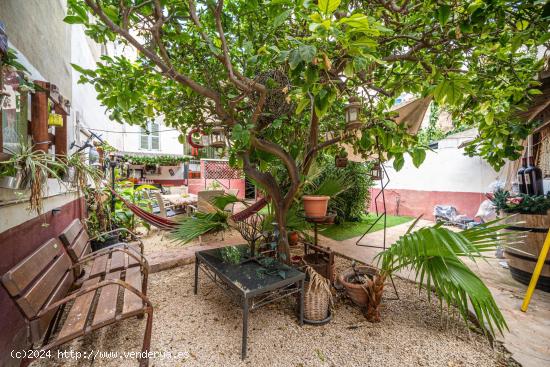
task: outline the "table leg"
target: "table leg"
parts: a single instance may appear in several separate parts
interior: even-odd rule
[[[247,351],[247,341],[248,327],[249,305],[248,299],[245,297],[243,297],[243,321],[242,342],[242,349],[241,358],[243,361],[246,357]]]
[[[194,293],[196,296],[198,289],[198,282],[199,268],[200,262],[198,258],[199,257],[196,257],[195,262],[195,270],[194,287]]]
[[[299,314],[300,326],[303,326],[304,320],[304,282],[303,280],[299,282],[300,292],[300,299]]]

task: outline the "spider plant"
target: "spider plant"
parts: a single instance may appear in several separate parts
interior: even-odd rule
[[[400,270],[407,269],[412,269],[420,288],[425,287],[429,299],[433,290],[442,307],[444,302],[451,307],[456,307],[464,321],[468,322],[470,305],[473,310],[483,332],[494,335],[496,329],[501,333],[507,326],[503,316],[500,311],[488,288],[483,282],[466,264],[461,258],[467,258],[475,262],[478,259],[484,259],[484,253],[495,250],[497,242],[506,238],[509,245],[518,238],[511,233],[502,231],[507,225],[496,224],[499,220],[490,222],[459,232],[455,232],[443,227],[441,223],[431,227],[427,227],[411,232],[418,219],[411,226],[408,232],[397,240],[391,247],[377,255],[381,275],[372,286],[373,295],[376,289],[382,287],[386,277]],[[377,309],[380,301],[373,305]]]
[[[41,150],[33,150],[33,147],[22,140],[17,149],[7,151],[12,156],[7,160],[0,162],[2,176],[17,174],[21,174],[22,183],[21,187],[30,190],[29,205],[29,210],[40,214],[43,207],[44,190],[48,176],[61,181],[60,173],[66,166],[63,162],[56,160],[49,154]]]
[[[86,163],[85,154],[81,152],[79,153],[74,153],[70,155],[62,157],[66,164],[67,168],[66,174],[69,181],[80,193],[91,182],[97,187],[103,173],[97,168]]]

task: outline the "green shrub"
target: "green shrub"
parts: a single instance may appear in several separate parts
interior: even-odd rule
[[[328,177],[337,178],[346,177],[346,182],[350,184],[350,187],[339,195],[337,200],[333,200],[329,201],[329,210],[334,211],[338,214],[339,221],[360,221],[362,216],[365,212],[365,208],[370,204],[370,189],[373,185],[373,181],[370,175],[370,169],[368,163],[349,162],[346,168],[339,168],[334,166],[334,161],[327,161],[321,168],[322,172],[318,178],[319,182]]]

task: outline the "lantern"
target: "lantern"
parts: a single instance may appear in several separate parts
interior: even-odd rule
[[[375,180],[381,180],[383,176],[383,172],[381,168],[381,164],[379,162],[375,162],[372,166],[370,174],[372,179]]]
[[[346,125],[346,130],[350,130],[357,129],[361,127],[362,123],[359,119],[359,116],[361,108],[361,103],[357,97],[349,97],[349,103],[344,107],[345,111]]]
[[[216,148],[223,148],[226,146],[225,137],[225,131],[223,127],[221,126],[214,126],[211,131],[210,138],[210,146]]]

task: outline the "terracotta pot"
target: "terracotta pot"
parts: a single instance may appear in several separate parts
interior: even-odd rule
[[[338,279],[339,283],[344,287],[349,298],[357,305],[365,308],[368,304],[368,296],[365,290],[361,284],[352,283],[348,280],[353,276],[354,276],[354,272],[352,268],[350,268],[339,274]],[[373,267],[364,265],[366,266],[356,266],[356,270],[358,274],[367,275],[373,277],[379,273],[379,270]]]
[[[288,234],[289,245],[292,246],[298,246],[299,236],[298,232],[294,231],[293,231]]]
[[[326,216],[329,198],[331,197],[327,196],[306,195],[302,197],[303,201],[304,210],[307,217],[316,218],[320,218]]]

